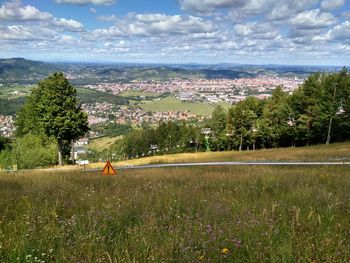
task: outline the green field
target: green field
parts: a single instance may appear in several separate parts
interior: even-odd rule
[[[160,100],[150,101],[140,104],[140,107],[144,109],[145,110],[149,110],[154,112],[157,111],[163,112],[170,111],[179,111],[183,112],[185,111],[189,111],[194,114],[206,116],[212,115],[211,114],[215,107],[210,104],[204,103],[192,103],[182,102],[179,100],[173,97],[168,97]]]
[[[161,95],[160,93],[150,92],[146,92],[135,90],[128,90],[130,91],[125,91],[119,94],[119,96],[126,97],[138,97],[142,96],[147,97],[157,97]]]
[[[30,94],[32,88],[34,87],[22,86],[7,86],[3,87],[0,87],[0,99],[15,99],[17,98],[26,96]]]
[[[102,177],[100,173],[64,172],[37,172],[12,174],[0,173],[0,262],[349,262],[350,256],[349,230],[350,226],[350,178],[349,167],[208,167],[204,168],[180,168],[129,170],[120,170],[116,177]]]
[[[98,138],[95,139],[91,140],[90,140],[89,144],[89,148],[98,151],[96,152],[101,152],[108,149],[109,147],[119,139],[121,138],[119,137],[102,137]]]

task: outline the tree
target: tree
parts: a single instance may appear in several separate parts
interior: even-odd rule
[[[57,159],[57,146],[53,138],[49,139],[43,139],[39,136],[31,134],[28,134],[18,138],[13,142],[11,154],[12,156],[11,160],[13,164],[17,164],[19,169],[32,169],[38,167],[45,167],[50,166],[55,164]]]
[[[278,87],[272,92],[272,96],[267,101],[265,105],[263,114],[268,123],[267,128],[269,129],[268,136],[270,137],[269,140],[271,142],[271,146],[275,147],[282,146],[286,146],[286,139],[288,132],[289,127],[287,122],[290,115],[291,110],[287,102],[287,98],[288,94],[283,91],[282,87]]]
[[[212,114],[211,118],[209,121],[209,125],[212,131],[212,138],[213,136],[212,142],[211,149],[218,150],[224,150],[226,143],[227,138],[226,137],[226,131],[227,115],[225,109],[221,106],[217,106],[214,110]]]
[[[39,134],[44,134],[49,137],[53,137],[57,140],[58,150],[58,163],[62,166],[62,161],[64,149],[70,147],[71,142],[85,135],[88,130],[87,114],[82,111],[76,97],[77,93],[75,88],[69,82],[62,73],[54,73],[54,74],[39,82],[38,87],[34,89],[32,93],[29,97],[24,106],[19,112],[16,123],[17,125],[18,135],[22,135],[30,133]]]
[[[237,103],[233,111],[233,118],[234,132],[235,130],[234,137],[235,141],[239,142],[239,150],[242,150],[244,145],[248,148],[252,138],[251,137],[251,130],[254,126],[257,119],[257,113],[251,108],[250,107],[250,103],[247,103],[247,100],[244,100]]]

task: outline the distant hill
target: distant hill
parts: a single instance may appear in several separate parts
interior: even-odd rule
[[[9,59],[0,59],[0,83],[5,84],[10,83],[29,84],[33,84],[46,77],[53,72],[61,71],[71,76],[71,82],[75,85],[93,84],[103,82],[129,82],[135,80],[141,80],[145,81],[154,80],[158,80],[163,81],[172,78],[181,78],[185,79],[192,78],[198,78],[215,79],[220,78],[224,79],[247,78],[252,78],[258,76],[270,76],[293,77],[295,76],[303,78],[314,72],[321,71],[335,71],[341,69],[337,67],[297,66],[275,65],[250,65],[228,64],[205,65],[181,64],[117,64],[79,63],[49,63],[37,61],[27,60],[23,58],[13,58]]]
[[[0,59],[0,81],[6,83],[35,83],[39,80],[44,78],[50,74],[57,71],[62,70],[54,64],[47,63],[43,62],[28,60],[21,58],[11,58],[9,59]]]

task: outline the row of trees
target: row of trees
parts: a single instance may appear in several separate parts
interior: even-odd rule
[[[221,107],[217,107],[209,120],[199,125],[187,125],[183,123],[161,123],[155,128],[147,126],[132,132],[115,145],[117,155],[124,158],[133,158],[148,155],[156,154],[193,151],[201,151],[208,148],[214,151],[235,150],[278,147],[300,146],[341,141],[350,139],[350,73],[344,68],[341,72],[328,74],[318,73],[312,75],[292,94],[285,93],[281,86],[274,90],[271,97],[264,100],[260,100],[254,97],[249,97],[245,100],[238,103],[227,111]]]

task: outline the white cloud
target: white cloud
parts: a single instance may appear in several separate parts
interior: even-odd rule
[[[123,40],[121,40],[117,42],[106,42],[103,46],[104,48],[99,51],[105,50],[109,51],[120,52],[126,52],[130,51],[130,48],[129,48],[127,43]]]
[[[180,0],[180,5],[183,10],[205,14],[207,14],[217,9],[229,8],[233,8],[243,6],[245,2],[244,0]]]
[[[11,21],[20,20],[29,20],[33,21],[40,20],[47,20],[52,18],[53,17],[51,14],[44,12],[39,11],[38,9],[30,5],[24,6],[21,5],[21,1],[15,1],[11,2],[8,2],[4,4],[0,7],[0,20],[13,20]]]
[[[140,14],[135,16],[137,22],[130,25],[131,33],[135,30],[135,32],[143,32],[147,35],[178,34],[203,33],[209,32],[213,31],[214,27],[212,23],[201,18],[192,16],[184,16],[178,15],[170,16],[162,14],[146,14],[142,15]]]
[[[257,39],[274,39],[279,37],[279,32],[275,29],[269,24],[268,23],[254,22],[250,22],[252,23],[241,24],[237,24],[234,26],[234,30],[236,35],[242,37],[247,37]]]
[[[292,11],[293,10],[303,10],[308,9],[318,4],[320,0],[297,0],[299,1],[292,0],[288,0],[289,5]],[[283,0],[282,1],[283,3]]]
[[[249,0],[251,1],[247,1],[246,5],[242,8],[243,11],[248,14],[260,14],[265,12],[271,8],[276,2],[277,1],[271,0]]]
[[[321,8],[325,10],[331,10],[340,8],[345,4],[345,0],[323,0],[321,3]]]
[[[273,8],[268,15],[268,18],[271,20],[283,20],[291,16],[291,10],[289,5],[287,4],[289,3],[285,3]]]
[[[76,40],[73,36],[69,35],[63,35],[59,37],[57,41],[61,44],[74,44]]]
[[[229,17],[235,21],[241,21],[248,20],[252,17],[262,15],[267,17],[271,20],[287,20],[292,16],[301,11],[310,8],[314,8],[319,4],[320,0],[297,0],[299,1],[291,0],[179,0],[181,8],[186,11],[208,15],[213,15],[218,16],[218,13],[229,12]],[[341,0],[334,0],[339,1]]]
[[[1,28],[0,39],[13,40],[23,40],[27,41],[34,40],[43,40],[52,41],[59,37],[61,33],[66,31],[75,32],[80,32],[84,31],[84,27],[82,23],[72,19],[58,18],[49,13],[40,11],[35,7],[28,5],[24,6],[20,0],[14,0],[3,4],[0,8],[0,20],[5,21],[3,26]]]
[[[95,5],[111,5],[115,3],[115,0],[54,0],[57,2],[55,3],[64,4],[82,5],[94,4]]]
[[[126,37],[127,35],[120,27],[116,26],[113,26],[107,29],[96,29],[85,35],[85,39],[87,39],[95,41],[101,39],[112,39],[120,37]]]
[[[119,20],[117,24],[107,29],[97,29],[92,31],[92,39],[101,38],[109,39],[114,37],[133,36],[147,36],[151,37],[156,36],[164,36],[183,35],[203,33],[209,33],[214,31],[215,27],[211,22],[198,17],[177,15],[171,16],[163,14],[132,14],[127,17]]]
[[[54,38],[55,32],[54,30],[50,29],[44,29],[40,31],[38,27],[27,26],[21,25],[12,25],[8,26],[0,26],[0,39],[3,40],[18,40],[27,41],[48,40]]]
[[[102,16],[98,16],[97,19],[101,21],[110,22],[115,22],[117,21],[117,17],[114,15],[100,15]]]
[[[91,7],[89,10],[91,11],[89,12],[96,13],[97,13],[97,10],[96,9]]]
[[[350,42],[350,21],[346,21],[341,24],[337,25],[332,29],[328,31],[326,35],[327,35],[329,39],[334,40],[338,40],[343,41]]]
[[[84,30],[84,26],[80,22],[70,19],[61,18],[59,19],[55,19],[53,20],[53,24],[59,27],[69,31],[73,31],[79,32]]]
[[[290,19],[290,24],[296,27],[296,28],[305,29],[325,28],[335,24],[337,20],[331,13],[326,13],[322,12],[318,9],[314,9],[312,10],[307,10],[300,13]]]
[[[215,40],[223,40],[227,38],[225,33],[216,31],[212,32],[196,33],[190,35],[190,38],[194,39],[198,39]]]
[[[32,33],[29,29],[21,25],[14,25],[10,26],[3,27],[1,25],[0,30],[1,39],[10,40],[28,40],[39,39],[34,35]]]

